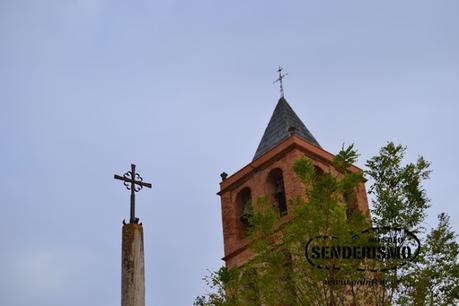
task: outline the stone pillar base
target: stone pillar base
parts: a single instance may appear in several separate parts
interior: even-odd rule
[[[145,288],[144,265],[144,253],[143,228],[141,224],[124,224],[122,231],[122,278],[121,293],[122,291],[121,302],[121,306],[145,306]]]

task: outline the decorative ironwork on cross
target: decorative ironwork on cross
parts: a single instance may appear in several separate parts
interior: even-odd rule
[[[132,223],[138,224],[140,219],[135,217],[135,192],[139,192],[144,187],[150,188],[153,186],[149,183],[144,182],[142,177],[136,172],[136,165],[131,163],[131,171],[126,172],[123,176],[117,175],[115,173],[114,178],[122,181],[126,188],[131,191],[130,202],[130,222],[128,223],[134,224]],[[123,219],[123,225],[125,222]]]
[[[278,79],[273,82],[273,84],[277,82],[281,83],[280,84],[280,90],[281,98],[284,98],[284,92],[283,85],[282,81],[284,77],[288,75],[288,73],[282,74],[282,72],[283,68],[279,66],[277,70],[277,71],[279,74],[279,75]]]

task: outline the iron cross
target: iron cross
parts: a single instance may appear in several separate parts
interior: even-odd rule
[[[135,218],[135,192],[139,192],[143,187],[151,188],[153,186],[149,183],[143,182],[143,178],[135,171],[136,165],[131,163],[131,171],[126,172],[123,176],[117,175],[115,173],[114,177],[115,179],[122,180],[127,189],[131,191],[130,202],[130,223],[138,224],[139,218]],[[124,224],[124,219],[123,222]]]
[[[288,75],[288,73],[284,74],[282,74],[282,70],[283,68],[279,66],[278,70],[276,71],[280,74],[279,75],[278,79],[273,82],[273,84],[277,82],[281,83],[280,84],[280,88],[281,98],[284,98],[284,92],[283,85],[282,81],[284,77]]]

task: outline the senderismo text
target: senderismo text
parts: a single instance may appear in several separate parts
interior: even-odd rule
[[[409,246],[398,247],[382,246],[331,246],[333,247],[325,246],[313,246],[311,249],[312,252],[311,257],[314,259],[366,259],[364,258],[373,259],[407,259],[411,258],[412,252]]]

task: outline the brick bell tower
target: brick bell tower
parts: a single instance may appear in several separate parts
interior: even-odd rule
[[[250,210],[251,202],[266,196],[278,212],[278,217],[287,220],[289,212],[289,200],[298,197],[304,197],[304,187],[291,168],[298,158],[305,156],[311,159],[317,168],[323,171],[338,174],[331,164],[334,155],[323,149],[293,110],[282,95],[277,104],[251,163],[245,166],[235,173],[228,177],[223,173],[218,194],[221,198],[224,244],[224,260],[227,267],[237,267],[242,265],[255,254],[249,248],[249,242],[245,234],[247,225],[246,213]],[[355,191],[355,201],[351,204],[353,209],[360,209],[363,213],[368,213],[368,203],[364,183],[362,182]],[[350,171],[363,171],[353,165]]]

